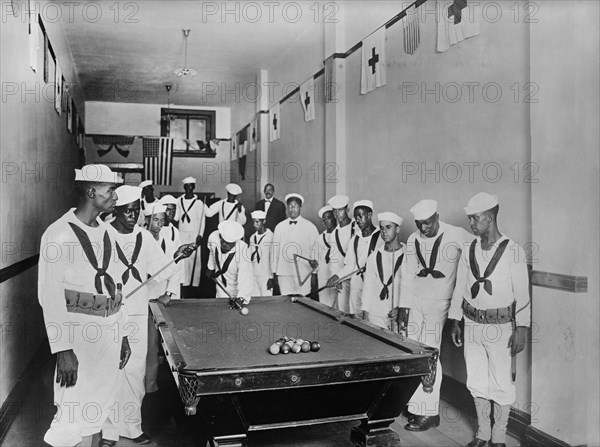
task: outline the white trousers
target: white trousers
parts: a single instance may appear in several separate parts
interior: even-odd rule
[[[360,275],[355,274],[351,277],[350,282],[349,301],[348,310],[340,309],[345,312],[352,314],[355,314],[362,311],[362,294],[364,282]]]
[[[190,286],[199,287],[201,275],[201,251],[199,247],[191,256],[183,260],[182,286]],[[182,244],[195,243],[197,234],[193,232],[186,232],[180,231],[180,239]]]
[[[306,280],[303,285],[299,284],[297,276],[281,276],[277,276],[281,294],[283,295],[294,294],[306,295],[310,293],[311,289],[311,276]]]
[[[121,436],[133,439],[142,434],[141,406],[145,393],[146,360],[148,348],[148,314],[143,315],[130,315],[128,322],[134,324],[135,332],[128,336],[131,352],[129,360],[124,369],[120,370],[115,407],[115,411],[111,411],[105,425],[102,429],[102,438],[117,441]]]
[[[73,327],[73,351],[77,357],[78,363],[77,380],[75,385],[68,388],[62,387],[54,381],[54,401],[57,411],[52,422],[44,437],[44,441],[53,446],[69,447],[78,444],[85,437],[100,432],[111,411],[114,411],[118,383],[120,355],[123,334],[116,325],[103,325],[89,323]]]
[[[255,275],[255,279],[258,289],[260,296],[271,296],[273,295],[273,291],[267,289],[267,283],[270,278],[270,277],[263,275]]]
[[[409,337],[420,342],[440,350],[443,328],[448,315],[450,300],[442,299],[428,299],[416,298],[414,307],[410,309],[407,331]],[[409,401],[408,408],[410,412],[417,415],[432,416],[439,414],[439,406],[440,392],[442,377],[442,367],[438,358],[435,382],[431,393],[425,393],[422,386],[419,386]]]
[[[492,400],[500,405],[512,405],[516,398],[516,390],[511,378],[510,368],[511,364],[511,356],[508,342],[512,333],[512,323],[498,324],[479,324],[465,317],[464,336],[464,354],[467,372],[467,386],[474,397]]]
[[[319,302],[328,306],[338,309],[338,295],[334,288],[326,288],[319,292]],[[318,284],[319,288],[324,287],[327,283],[328,279],[327,275],[318,275]]]

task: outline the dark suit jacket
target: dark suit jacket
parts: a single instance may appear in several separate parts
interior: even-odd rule
[[[286,219],[287,217],[285,204],[279,200],[275,198],[273,198],[270,206],[267,213],[265,226],[272,231],[274,231],[277,224]],[[256,203],[255,210],[259,210],[264,211],[265,207],[265,200],[263,199]]]

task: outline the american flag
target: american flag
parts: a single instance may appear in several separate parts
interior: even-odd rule
[[[157,137],[153,138],[143,138],[144,180],[153,180],[154,184],[159,185],[171,185],[172,175],[173,139],[165,137]]]

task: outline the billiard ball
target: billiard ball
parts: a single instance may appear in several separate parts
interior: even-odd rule
[[[288,354],[290,352],[291,348],[287,343],[282,345],[281,344],[280,351],[283,354]]]
[[[303,352],[309,352],[311,348],[310,342],[306,341],[304,341],[301,346],[302,353]]]
[[[274,343],[270,346],[269,351],[270,353],[274,355],[275,355],[279,354],[280,350],[280,345],[276,343]]]
[[[242,307],[240,311],[242,315],[248,315],[249,311],[250,310],[246,307]]]
[[[311,344],[311,350],[312,352],[316,352],[320,350],[320,344],[318,342],[314,341]]]

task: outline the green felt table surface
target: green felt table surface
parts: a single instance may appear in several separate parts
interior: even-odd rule
[[[253,298],[249,306],[249,314],[245,316],[238,310],[231,310],[228,299],[172,300],[167,308],[161,308],[165,323],[164,329],[170,332],[189,370],[234,370],[273,367],[311,365],[332,362],[366,362],[388,358],[392,360],[410,356],[412,354],[363,332],[343,321],[338,321],[334,312],[320,311],[299,302],[293,302],[287,297]],[[321,348],[318,352],[279,354],[274,356],[268,352],[269,345],[284,335],[320,343]]]

